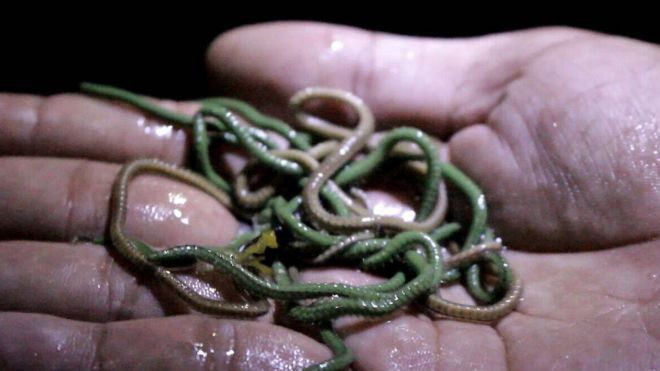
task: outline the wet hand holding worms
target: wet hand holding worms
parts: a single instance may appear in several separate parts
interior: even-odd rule
[[[109,234],[112,246],[127,260],[158,278],[195,309],[206,313],[225,316],[258,317],[270,309],[269,299],[281,301],[290,319],[319,325],[321,338],[334,354],[333,359],[308,367],[312,369],[344,369],[354,360],[352,354],[332,328],[331,321],[345,315],[383,317],[415,302],[429,311],[452,319],[489,322],[498,320],[515,309],[522,292],[522,285],[500,252],[503,246],[487,226],[487,208],[484,195],[476,184],[457,168],[439,159],[439,142],[418,129],[401,126],[385,133],[377,143],[369,143],[375,131],[374,115],[361,99],[345,91],[320,87],[306,88],[291,97],[290,106],[300,131],[278,119],[264,115],[245,102],[227,98],[208,98],[200,101],[201,107],[196,114],[189,116],[166,110],[139,95],[114,87],[84,83],[81,89],[86,93],[123,102],[169,122],[192,129],[197,173],[153,159],[140,159],[124,164],[114,183],[111,198]],[[201,189],[251,226],[251,231],[242,234],[222,249],[193,245],[184,245],[158,249],[124,234],[129,183],[134,176],[146,172],[162,174]],[[363,198],[351,196],[365,194],[359,187],[373,173],[396,166],[420,178],[421,197],[415,220],[407,221],[398,217],[373,214]],[[201,295],[172,273],[171,268],[189,266],[199,261],[205,262],[227,276],[252,300],[240,303],[214,300]],[[319,265],[347,266],[387,277],[385,282],[373,285],[356,286],[339,283],[302,283],[289,276],[290,270]],[[219,174],[213,166],[209,150],[215,140],[242,146],[252,158],[238,175]],[[343,104],[354,111],[359,121],[352,130],[307,112],[304,107],[312,100]],[[464,193],[471,206],[471,220],[468,225],[446,220],[448,199],[445,181]],[[441,286],[462,281],[477,305],[458,304],[442,298],[438,291]],[[275,174],[275,181],[256,190],[250,189],[252,170],[261,170]]]

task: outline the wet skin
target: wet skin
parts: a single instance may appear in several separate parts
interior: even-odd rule
[[[356,356],[354,368],[529,369],[647,369],[660,367],[660,241],[660,49],[653,44],[570,29],[542,29],[461,40],[405,38],[325,25],[277,23],[243,28],[218,37],[207,53],[210,76],[221,93],[248,100],[270,113],[281,115],[289,96],[304,86],[328,85],[353,91],[371,106],[380,125],[414,124],[449,141],[449,158],[482,187],[490,205],[491,221],[509,248],[507,257],[526,285],[517,311],[493,326],[430,318],[414,309],[380,322],[339,321],[335,323]],[[295,368],[328,358],[330,352],[313,338],[272,323],[270,314],[255,322],[186,315],[186,307],[155,282],[142,278],[103,246],[67,243],[73,236],[98,236],[106,227],[109,190],[121,163],[138,157],[154,157],[182,165],[188,149],[186,133],[146,118],[133,109],[73,94],[44,97],[1,94],[0,103],[0,205],[4,211],[0,231],[0,368],[126,368]],[[237,231],[238,222],[211,198],[184,185],[154,175],[135,179],[129,199],[127,232],[152,244],[192,243],[218,245],[228,242]],[[304,271],[301,279],[364,283],[374,278],[342,270]],[[237,299],[221,277],[205,275],[226,298]],[[190,115],[197,109],[194,104],[162,102]],[[465,296],[455,287],[445,295],[459,301]],[[213,291],[208,284],[197,281],[198,288]],[[395,199],[375,194],[390,203]]]

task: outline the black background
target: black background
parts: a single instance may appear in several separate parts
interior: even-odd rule
[[[146,94],[177,99],[196,98],[205,95],[207,88],[204,67],[204,52],[209,43],[222,32],[241,25],[276,20],[315,20],[401,34],[438,37],[463,37],[549,25],[564,25],[589,29],[659,43],[660,23],[651,9],[633,8],[629,5],[619,4],[609,9],[588,9],[579,13],[569,10],[554,11],[537,2],[526,9],[519,6],[511,9],[485,9],[476,4],[460,9],[445,9],[441,3],[430,3],[427,7],[399,5],[373,12],[351,10],[346,4],[335,4],[332,12],[318,10],[314,12],[261,9],[257,3],[243,5],[242,9],[221,6],[192,9],[183,5],[164,14],[149,12],[137,14],[130,8],[97,9],[81,14],[81,9],[72,9],[69,13],[59,9],[51,15],[42,9],[40,19],[5,12],[6,21],[0,28],[2,51],[0,58],[0,91],[42,94],[76,91],[81,80],[115,85]]]

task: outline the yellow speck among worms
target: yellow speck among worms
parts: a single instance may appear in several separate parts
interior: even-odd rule
[[[247,266],[250,266],[258,270],[261,275],[272,276],[272,269],[268,266],[260,262],[263,261],[265,252],[267,248],[277,248],[278,246],[276,236],[274,231],[269,229],[261,233],[256,242],[249,246],[243,251],[237,254],[236,257],[237,261]]]

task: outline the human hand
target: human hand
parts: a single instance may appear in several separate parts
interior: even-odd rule
[[[490,205],[491,222],[510,249],[506,255],[525,284],[524,299],[516,311],[494,326],[433,319],[409,312],[381,323],[343,328],[347,343],[356,354],[355,368],[570,368],[657,368],[660,354],[656,344],[659,300],[656,285],[660,271],[657,236],[660,229],[660,129],[656,113],[659,49],[653,45],[574,30],[545,29],[466,40],[425,40],[370,34],[350,29],[310,24],[272,24],[237,30],[219,38],[208,53],[213,81],[230,95],[246,98],[275,113],[297,89],[311,85],[327,85],[347,89],[363,97],[384,125],[415,124],[449,140],[450,159],[481,186]],[[154,282],[134,278],[135,272],[118,264],[104,247],[63,244],[74,236],[104,233],[110,184],[120,163],[136,157],[155,157],[181,164],[187,150],[184,132],[145,122],[142,115],[112,103],[71,95],[45,99],[7,95],[0,97],[1,142],[4,156],[0,170],[0,204],[7,215],[0,223],[0,237],[8,242],[0,244],[1,310],[0,360],[11,368],[46,365],[62,368],[119,367],[189,368],[193,366],[294,368],[327,358],[330,354],[310,337],[270,324],[189,316],[160,318],[186,310]],[[234,219],[206,196],[174,182],[145,176],[133,182],[128,232],[155,244],[197,243],[218,245],[228,241],[238,228]],[[361,282],[364,277],[342,271],[308,273],[307,278]],[[193,105],[168,103],[172,107],[192,114]]]

